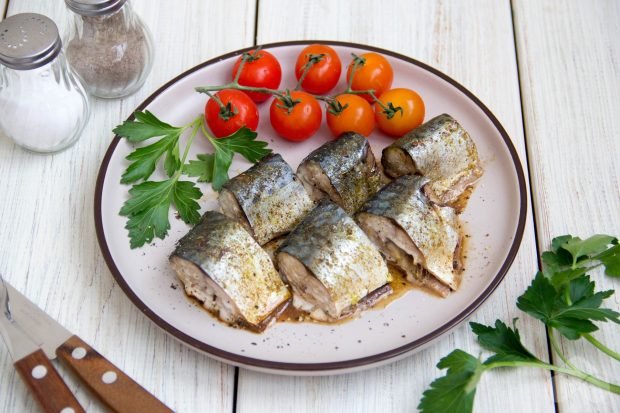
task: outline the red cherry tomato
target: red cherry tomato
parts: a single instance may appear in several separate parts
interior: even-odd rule
[[[317,94],[325,94],[335,87],[339,80],[341,72],[341,62],[338,55],[334,49],[326,45],[316,44],[312,44],[303,49],[300,53],[297,58],[295,69],[296,78],[299,81],[304,71],[306,64],[312,59],[317,61],[308,70],[301,84],[302,88],[310,93]]]
[[[259,117],[257,106],[246,94],[240,91],[231,89],[227,89],[217,92],[216,96],[224,106],[222,109],[213,98],[209,99],[205,107],[205,116],[208,126],[216,137],[225,137],[231,135],[242,127],[245,126],[254,131],[255,131],[258,125]]]
[[[282,76],[281,66],[277,59],[270,53],[264,50],[247,52],[238,58],[233,68],[232,75],[232,80],[236,76],[243,57],[246,56],[246,61],[244,65],[238,81],[240,85],[265,88],[276,89],[279,87]],[[249,91],[244,91],[254,102],[259,103],[263,102],[270,98],[271,94]]]
[[[297,142],[305,140],[314,134],[319,128],[321,124],[322,116],[321,108],[317,100],[311,95],[302,91],[290,91],[290,98],[285,101],[277,98],[272,101],[270,108],[270,122],[275,131],[282,137],[288,140]]]
[[[330,130],[336,138],[345,132],[356,132],[368,137],[373,131],[375,124],[375,118],[373,110],[371,106],[366,100],[359,96],[352,94],[345,94],[335,97],[343,109],[335,114],[333,110],[328,110],[326,117],[327,124]]]
[[[362,54],[359,58],[354,58],[347,68],[347,81],[350,81],[352,70],[356,62],[359,62],[355,71],[351,85],[351,90],[374,90],[375,96],[379,96],[384,92],[390,88],[393,80],[393,70],[386,58],[379,54],[372,52]],[[373,102],[372,96],[365,94],[361,96],[371,103]]]
[[[378,98],[385,106],[396,108],[401,108],[393,112],[393,116],[389,117],[389,115],[382,106],[377,103],[375,105],[375,116],[379,129],[390,136],[399,137],[421,125],[424,120],[425,112],[425,106],[421,97],[413,90],[402,88],[397,88],[386,91]]]

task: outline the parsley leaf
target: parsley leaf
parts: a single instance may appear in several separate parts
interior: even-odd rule
[[[161,158],[165,155],[164,168],[168,176],[172,177],[181,165],[179,151],[179,138],[188,127],[195,127],[196,121],[182,127],[175,127],[161,121],[152,113],[148,111],[141,112],[137,111],[134,115],[135,120],[127,120],[113,130],[114,133],[134,143],[140,142],[155,137],[162,137],[157,142],[136,149],[125,158],[131,162],[121,178],[121,183],[132,183],[142,179],[148,179],[154,171]]]
[[[561,244],[560,248],[569,252],[572,257],[572,263],[574,267],[580,258],[590,258],[606,250],[608,245],[614,242],[617,243],[617,240],[613,237],[606,235],[597,234],[585,240],[582,240],[578,237],[573,237],[562,244]]]
[[[163,181],[147,181],[133,186],[128,193],[132,196],[124,204],[119,214],[129,218],[125,227],[129,232],[130,246],[133,249],[150,242],[156,237],[164,239],[170,228],[169,217],[169,208],[172,203],[176,206],[180,216],[187,224],[197,224],[200,218],[198,211],[200,207],[196,200],[203,195],[193,182],[171,179]]]
[[[517,328],[512,329],[500,320],[496,320],[494,328],[477,323],[471,321],[470,326],[472,330],[476,335],[481,346],[486,349],[498,353],[485,361],[484,364],[487,364],[498,361],[514,361],[518,360],[529,361],[540,361],[525,348],[521,342],[519,332]]]
[[[214,170],[214,154],[198,154],[197,156],[198,160],[190,160],[188,164],[185,165],[183,170],[185,174],[191,177],[198,177],[197,182],[210,182],[213,180]]]
[[[573,340],[577,339],[583,334],[592,332],[598,329],[592,321],[612,321],[620,323],[620,314],[610,309],[600,308],[602,301],[613,294],[612,290],[594,293],[594,285],[586,274],[569,282],[569,296],[572,302],[567,302],[562,290],[558,291],[544,275],[539,272],[529,287],[517,300],[517,307],[523,311],[542,321],[548,326],[556,329],[567,338]]]
[[[121,183],[130,183],[135,182],[141,179],[148,179],[155,169],[161,157],[167,153],[178,153],[178,141],[180,136],[179,134],[165,136],[160,140],[150,145],[143,147],[137,149],[126,157],[127,160],[132,161],[121,178]],[[173,164],[168,160],[173,155],[168,155],[166,162],[166,171],[170,177],[176,166],[176,161],[172,159]]]
[[[481,362],[473,356],[461,350],[458,349],[453,351],[445,357],[440,360],[436,367],[443,369],[448,369],[446,375],[435,380],[431,384],[429,389],[425,391],[417,408],[423,413],[450,412],[453,413],[468,413],[472,411],[474,399],[476,391],[476,387],[485,368]]]
[[[608,235],[595,235],[585,240],[569,235],[565,235],[552,239],[552,250],[544,252],[541,257],[543,274],[548,278],[556,289],[560,288],[565,284],[577,278],[600,265],[604,266],[607,275],[616,277],[620,276],[620,246],[616,238]]]
[[[120,125],[113,129],[113,132],[120,137],[124,137],[131,142],[140,142],[153,137],[163,136],[175,134],[180,128],[172,126],[159,120],[154,114],[149,111],[140,112],[136,111],[134,115],[135,120],[129,120],[125,121]]]
[[[226,150],[232,153],[238,153],[248,160],[248,161],[253,163],[257,162],[273,151],[267,148],[268,144],[267,142],[256,140],[257,133],[245,127],[241,127],[238,131],[227,137],[216,139],[210,139],[210,140],[216,151],[221,150]]]
[[[244,127],[227,137],[217,139],[213,138],[203,130],[214,148],[214,154],[201,154],[197,156],[199,160],[191,160],[188,164],[184,166],[184,173],[192,177],[198,177],[199,182],[211,182],[214,190],[219,191],[229,178],[228,173],[233,157],[234,153],[238,153],[251,162],[256,162],[272,152],[267,146],[266,142],[256,140],[257,134],[246,127]]]

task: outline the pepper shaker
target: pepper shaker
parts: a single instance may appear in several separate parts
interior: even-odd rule
[[[0,23],[0,132],[10,138],[17,144],[27,149],[37,152],[56,152],[68,147],[77,141],[89,117],[89,97],[80,81],[68,64],[62,49],[62,44],[56,24],[45,16],[32,13],[24,13],[9,17]]]
[[[132,94],[143,85],[152,67],[153,55],[152,38],[148,29],[134,12],[128,0],[65,0],[67,7],[74,12],[74,20],[67,41],[67,56],[70,63],[82,79],[89,92],[96,97],[105,98],[118,98]]]

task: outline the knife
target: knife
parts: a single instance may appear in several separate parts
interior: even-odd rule
[[[72,334],[0,277],[0,331],[8,348],[17,370],[45,412],[78,413],[84,411],[50,361],[57,357],[65,363],[114,411],[122,413],[148,413],[173,412],[170,409],[77,336]]]

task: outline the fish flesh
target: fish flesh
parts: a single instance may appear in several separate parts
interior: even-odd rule
[[[429,200],[423,189],[430,182],[427,178],[414,175],[404,175],[383,188],[362,207],[355,217],[360,226],[379,248],[388,260],[406,272],[408,281],[428,288],[445,297],[450,291],[458,288],[458,270],[460,266],[460,249],[461,239],[457,214],[454,208],[438,206]]]
[[[415,174],[425,176],[432,181],[426,185],[427,194],[436,204],[462,208],[466,205],[467,190],[482,176],[483,171],[475,143],[467,132],[454,118],[447,114],[442,114],[428,121],[394,142],[383,150],[382,162],[385,173],[394,179],[404,175]]]
[[[224,186],[219,196],[219,202],[222,212],[226,215],[241,222],[254,237],[258,243],[262,245],[283,234],[290,232],[312,208],[315,204],[295,175],[292,169],[279,154],[272,154],[267,156],[246,171],[229,180]]]
[[[344,134],[337,139],[323,145],[308,155],[297,168],[297,175],[315,201],[327,197],[340,206],[349,214],[353,213],[371,196],[379,189],[382,183],[382,174],[367,139],[362,135],[353,132]]]
[[[320,202],[289,235],[277,251],[276,256],[281,276],[291,286],[293,293],[293,306],[310,314],[313,319],[324,321],[333,321],[356,314],[392,292],[389,282],[391,278],[386,264],[379,251],[355,222],[341,207],[326,199]]]
[[[290,301],[291,294],[274,267],[268,255],[249,234],[240,223],[218,212],[208,211],[203,216],[200,223],[190,230],[178,243],[169,260],[178,277],[184,285],[186,293],[202,302],[204,307],[228,324],[247,328],[258,332],[262,331],[273,322]]]

